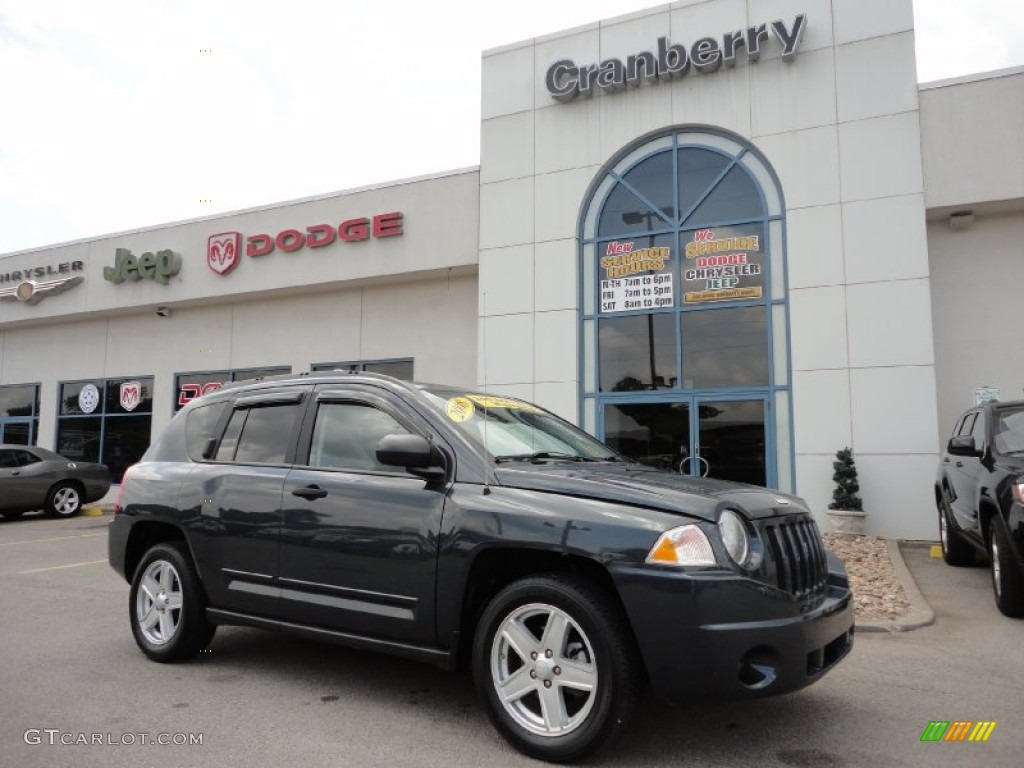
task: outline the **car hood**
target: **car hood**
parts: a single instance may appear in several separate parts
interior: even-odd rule
[[[1024,473],[1024,455],[1016,454],[1012,455],[1000,454],[996,460],[997,465],[1006,472],[1011,473]]]
[[[754,519],[808,512],[805,502],[797,497],[761,487],[707,478],[696,478],[647,467],[641,464],[604,462],[589,464],[545,461],[537,464],[523,463],[497,469],[495,473],[500,484],[507,487],[603,500],[714,520],[718,509],[723,506],[737,507]]]

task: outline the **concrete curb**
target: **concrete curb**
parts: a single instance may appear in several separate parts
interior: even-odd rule
[[[910,607],[906,615],[893,619],[856,622],[856,632],[900,632],[909,631],[933,624],[935,620],[934,612],[929,606],[913,578],[902,556],[898,541],[886,540],[887,547],[894,570],[902,585]]]

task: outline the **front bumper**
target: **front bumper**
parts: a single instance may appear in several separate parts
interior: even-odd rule
[[[815,682],[851,650],[854,632],[853,600],[843,571],[831,571],[824,593],[813,608],[802,607],[794,597],[779,589],[723,571],[686,572],[630,566],[613,573],[655,693],[676,703],[695,698],[745,698],[774,695],[796,690]]]

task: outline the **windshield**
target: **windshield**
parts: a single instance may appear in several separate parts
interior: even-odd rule
[[[609,448],[578,428],[530,403],[511,398],[449,390],[422,389],[426,398],[454,426],[491,456],[496,462],[515,461],[567,460],[580,461],[618,461],[623,460]]]
[[[1004,454],[1020,453],[1024,451],[1024,409],[1012,410],[1001,410],[997,410],[997,416],[995,428],[994,447],[997,452]]]

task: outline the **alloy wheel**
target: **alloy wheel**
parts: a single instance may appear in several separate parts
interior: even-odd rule
[[[54,493],[53,500],[53,509],[60,515],[68,516],[72,514],[78,510],[80,503],[80,497],[77,489],[72,486],[65,486],[60,488]]]
[[[562,736],[576,730],[585,722],[597,699],[599,680],[597,664],[590,640],[569,614],[553,605],[534,603],[518,607],[503,620],[493,637],[490,660],[492,685],[503,708],[515,722],[533,734],[549,737]]]
[[[181,580],[178,573],[172,564],[164,560],[156,560],[150,564],[142,576],[136,596],[135,617],[143,634],[147,640],[155,645],[164,645],[173,638],[180,624],[183,599]]]

